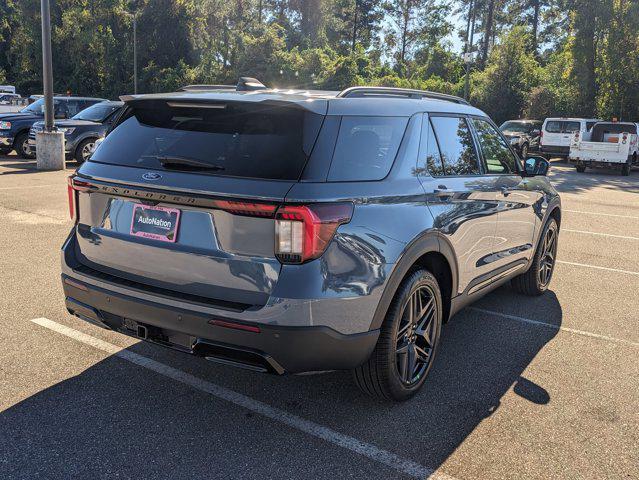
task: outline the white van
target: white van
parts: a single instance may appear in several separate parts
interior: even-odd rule
[[[596,119],[572,118],[547,118],[544,122],[541,129],[540,150],[546,156],[568,157],[570,150],[571,142],[576,132],[579,133],[580,138],[588,141],[591,128],[602,120]]]

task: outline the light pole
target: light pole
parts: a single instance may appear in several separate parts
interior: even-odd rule
[[[133,51],[134,73],[134,94],[138,94],[138,83],[137,50],[137,24],[138,10],[133,15]]]
[[[54,117],[53,90],[52,86],[53,82],[52,61],[51,35],[50,14],[50,4],[49,0],[41,0],[41,17],[43,64],[43,85],[45,104],[45,131],[50,132],[54,130]]]
[[[51,35],[50,12],[50,0],[41,0],[41,8],[43,68],[44,111],[45,121],[45,126],[43,131],[36,134],[36,146],[37,168],[40,170],[65,170],[64,144],[64,133],[55,131],[54,119],[55,117],[53,95],[53,81]]]
[[[138,94],[138,62],[137,58],[138,54],[137,49],[137,20],[140,13],[139,10],[136,9],[134,13],[124,12],[128,17],[132,18],[133,25],[133,76],[134,90],[134,94]]]
[[[475,15],[474,0],[470,0],[469,6],[468,21],[466,35],[466,42],[463,59],[465,64],[465,77],[464,98],[469,101],[470,79],[470,71],[473,58],[472,50],[475,24]]]

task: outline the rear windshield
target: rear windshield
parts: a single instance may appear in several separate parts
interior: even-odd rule
[[[183,170],[215,175],[267,179],[298,180],[312,149],[324,117],[296,107],[233,102],[193,105],[185,103],[160,101],[144,101],[133,107],[93,154],[91,161],[118,165],[157,169]]]
[[[575,121],[566,121],[550,120],[552,121],[547,121],[545,129],[547,133],[574,133],[580,131],[580,123]]]

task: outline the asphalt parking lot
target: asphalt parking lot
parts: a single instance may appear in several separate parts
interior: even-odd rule
[[[607,169],[579,174],[565,164],[554,162],[550,177],[562,195],[564,213],[557,265],[550,292],[539,298],[523,297],[504,287],[463,311],[444,327],[442,348],[425,390],[412,401],[397,405],[379,403],[360,394],[347,372],[275,377],[220,366],[93,327],[69,316],[64,307],[59,277],[59,249],[70,228],[66,194],[66,172],[36,172],[34,163],[0,156],[0,258],[2,294],[0,300],[0,479],[68,478],[292,478],[427,478],[441,479],[532,478],[639,478],[639,170],[626,177]]]

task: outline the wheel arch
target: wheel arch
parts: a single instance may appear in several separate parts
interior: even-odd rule
[[[78,152],[78,150],[82,143],[86,141],[87,140],[96,140],[100,137],[98,135],[92,132],[82,135],[80,138],[76,139],[75,147],[74,147],[73,151],[74,157]]]
[[[442,295],[443,305],[443,320],[447,322],[451,309],[451,299],[456,293],[458,282],[458,269],[455,255],[451,245],[438,232],[428,232],[408,245],[397,262],[386,284],[372,321],[371,330],[380,328],[386,316],[392,300],[403,280],[418,268],[424,268],[430,271],[438,281]]]

